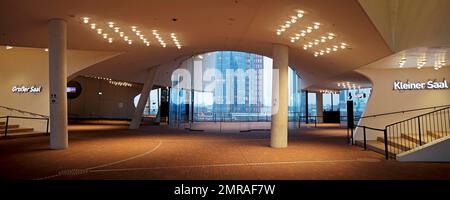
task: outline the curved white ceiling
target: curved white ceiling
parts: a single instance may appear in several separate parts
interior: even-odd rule
[[[95,1],[87,0],[69,1],[51,0],[31,1],[1,0],[0,5],[0,44],[7,45],[45,48],[48,42],[47,21],[52,18],[64,18],[68,24],[68,48],[73,49],[124,52],[124,53],[94,65],[80,72],[82,74],[103,76],[126,81],[143,82],[142,72],[150,67],[160,65],[163,71],[175,66],[185,58],[200,53],[218,50],[234,50],[252,52],[271,57],[272,44],[279,43],[290,46],[289,63],[302,77],[306,86],[311,86],[336,77],[346,77],[346,79],[362,79],[359,74],[351,72],[355,69],[391,54],[392,52],[357,0],[276,0],[220,0],[216,1],[206,0],[185,1],[169,0],[165,1],[155,0],[136,1],[100,0]],[[136,25],[144,30],[150,35],[149,31],[156,29],[167,38],[165,42],[169,43],[167,35],[172,32],[176,33],[183,46],[180,51],[172,45],[163,49],[154,39],[149,48],[144,45],[128,45],[122,42],[107,43],[80,21],[84,15],[104,22],[111,21],[128,25]],[[311,50],[306,51],[301,48],[305,41],[290,43],[289,36],[295,32],[277,37],[275,29],[299,8],[306,12],[304,22],[300,21],[292,31],[308,26],[310,22],[317,21],[322,24],[321,31],[310,35],[317,38],[328,32],[336,33],[338,41],[344,41],[350,45],[350,49],[315,58]]]

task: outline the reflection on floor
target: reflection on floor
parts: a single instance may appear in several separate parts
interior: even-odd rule
[[[122,125],[79,125],[70,127],[69,150],[48,150],[48,137],[41,137],[0,140],[0,178],[5,179],[450,179],[450,164],[442,163],[404,163],[383,160],[383,155],[368,151],[364,151],[359,147],[346,145],[346,130],[337,127],[303,128],[289,131],[289,147],[284,149],[269,148],[270,133],[266,131],[222,133],[191,132],[182,130],[151,126],[146,126],[138,130],[128,130]]]

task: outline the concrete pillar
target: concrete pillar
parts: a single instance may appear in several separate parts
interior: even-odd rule
[[[151,67],[148,71],[147,77],[143,87],[139,101],[130,124],[129,129],[138,129],[140,126],[144,109],[149,97],[149,95],[153,87],[153,85],[156,73],[158,67]]]
[[[323,97],[322,93],[318,92],[316,92],[316,108],[317,116],[320,116],[316,118],[318,123],[322,123],[323,121]]]
[[[68,132],[67,127],[68,123],[67,104],[67,95],[66,91],[67,85],[67,59],[66,55],[67,51],[67,28],[66,21],[59,19],[53,19],[48,22],[49,34],[49,74],[50,108],[50,149],[63,149],[68,148]]]
[[[272,110],[271,133],[271,147],[278,148],[282,148],[287,147],[288,141],[288,51],[289,51],[288,47],[284,45],[274,44],[273,47],[273,65],[272,90]]]

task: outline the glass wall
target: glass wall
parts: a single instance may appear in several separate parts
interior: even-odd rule
[[[340,103],[339,96],[341,94],[337,93],[336,94],[330,93],[323,93],[323,110],[326,111],[339,111],[339,107]]]
[[[207,122],[259,122],[270,121],[272,108],[272,59],[267,57],[251,53],[231,51],[217,51],[198,55],[184,61],[180,66],[172,75],[172,86],[170,94],[170,123],[176,126],[180,123]],[[289,88],[289,98],[288,104],[290,121],[298,121],[298,117],[301,112],[301,90],[300,79],[296,72],[289,68],[288,76]]]

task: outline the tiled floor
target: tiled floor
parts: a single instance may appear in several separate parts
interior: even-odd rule
[[[4,140],[0,140],[0,179],[7,179],[266,179],[421,179],[450,179],[450,163],[404,163],[384,160],[383,155],[363,150],[356,146],[346,145],[346,130],[331,127],[295,129],[289,131],[289,147],[282,149],[269,148],[270,132],[218,133],[191,132],[180,130],[149,126],[136,130],[126,130],[124,126],[110,125],[106,126],[84,125],[85,126],[71,126],[69,136],[69,150],[48,150],[48,137],[40,137]]]

